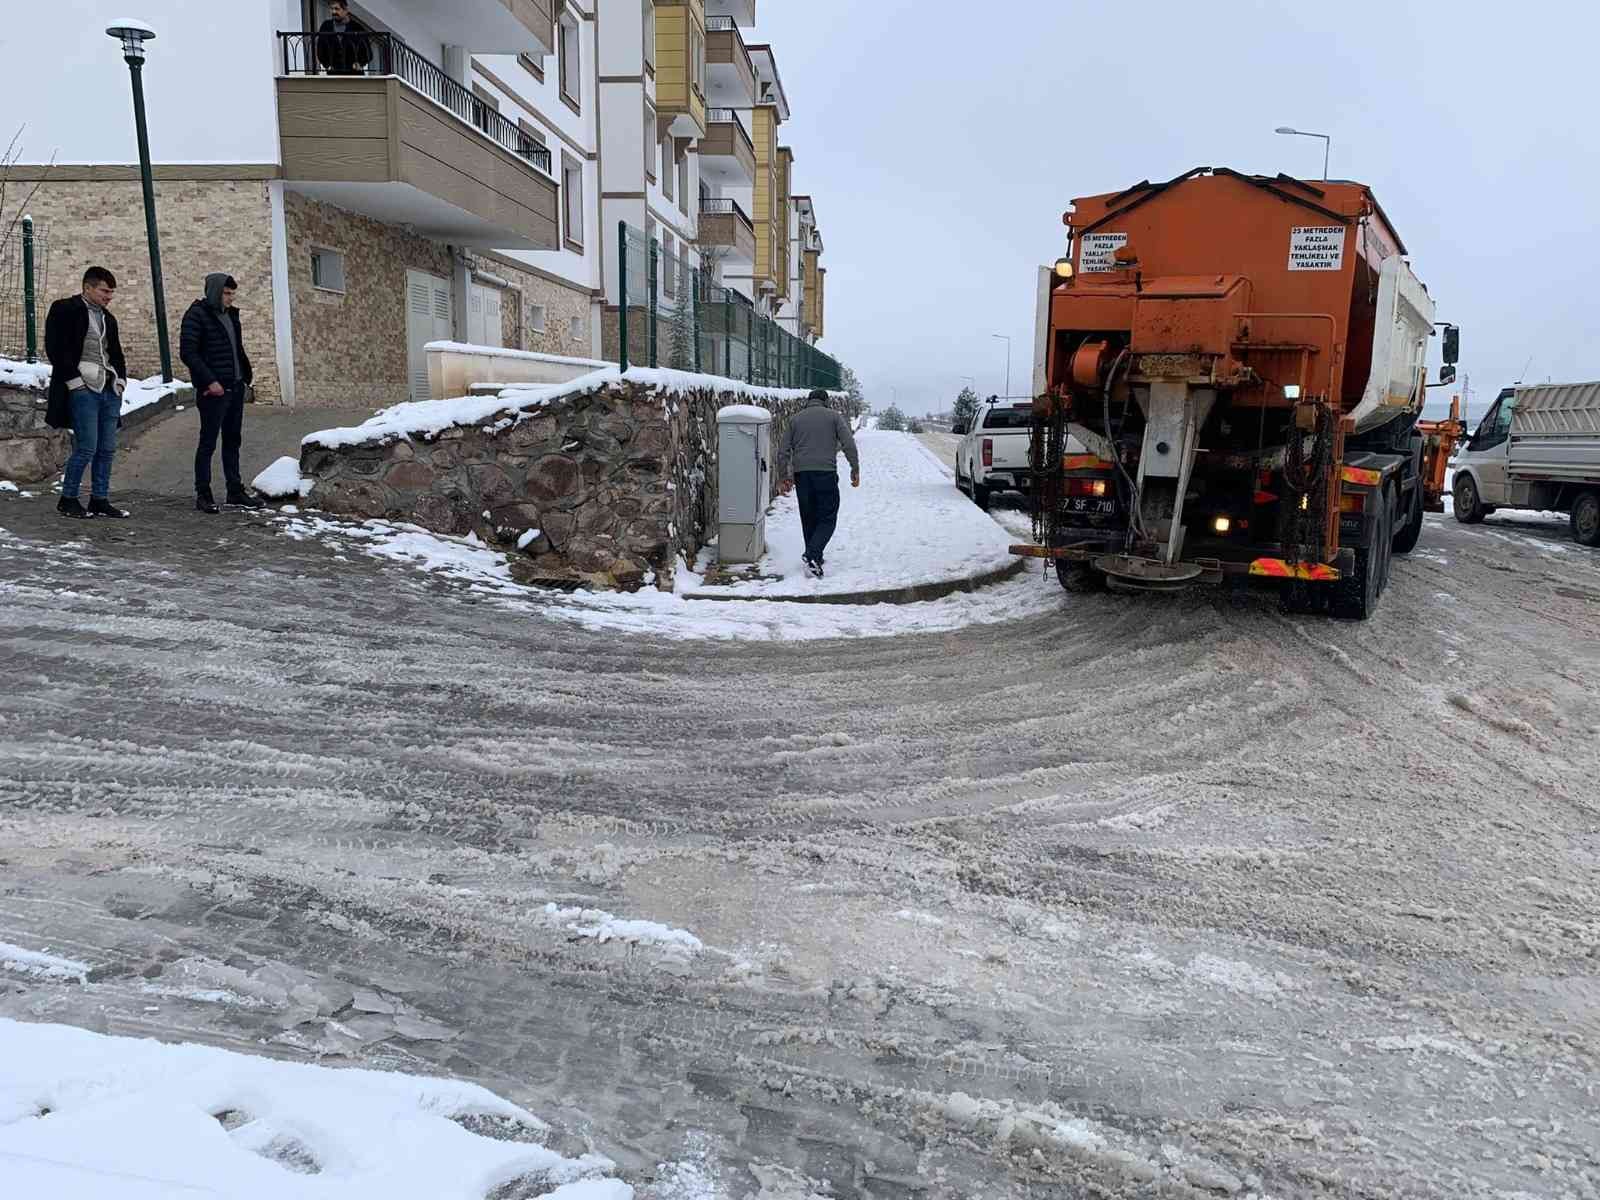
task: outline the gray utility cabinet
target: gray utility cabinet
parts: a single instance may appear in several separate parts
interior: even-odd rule
[[[770,495],[772,414],[764,409],[746,404],[721,407],[718,414],[719,518],[718,561],[724,563],[755,563],[765,555],[765,519]]]

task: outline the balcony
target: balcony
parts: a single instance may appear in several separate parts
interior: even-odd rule
[[[459,0],[445,5],[433,0],[368,0],[368,5],[379,24],[409,31],[419,44],[430,38],[478,53],[550,55],[557,52],[554,36],[554,15],[560,0]]]
[[[756,0],[705,0],[705,6],[708,18],[725,18],[740,26],[747,28],[756,25]]]
[[[705,134],[706,108],[706,70],[707,40],[703,0],[659,0],[655,9],[656,41],[655,56],[656,110],[675,137],[698,138]]]
[[[707,119],[707,132],[699,141],[701,176],[712,182],[728,186],[750,187],[755,181],[755,149],[749,135],[735,113],[728,109],[709,109]]]
[[[700,239],[703,245],[717,248],[725,252],[724,261],[729,264],[747,267],[754,263],[756,251],[755,230],[749,217],[735,200],[729,199],[702,199],[699,219]]]
[[[316,33],[280,33],[277,91],[280,142],[285,181],[291,189],[390,224],[409,226],[425,237],[482,248],[545,250],[557,248],[557,189],[549,152],[396,36],[383,33],[362,34],[344,49],[358,74],[327,74],[328,42]]]
[[[707,101],[713,106],[729,108],[747,108],[754,104],[757,94],[756,72],[743,38],[732,17],[714,16],[707,19],[706,65]]]

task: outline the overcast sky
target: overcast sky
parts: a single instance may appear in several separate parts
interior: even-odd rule
[[[1002,390],[1006,348],[992,333],[1012,336],[1012,391],[1028,391],[1033,337],[1034,271],[1063,249],[1062,212],[1070,200],[1207,165],[1320,177],[1322,142],[1273,134],[1280,124],[1332,134],[1331,175],[1369,183],[1407,245],[1413,267],[1436,299],[1439,319],[1459,322],[1475,413],[1515,378],[1600,379],[1600,109],[1596,89],[1600,18],[1593,3],[1466,4],[1355,0],[1333,5],[1025,0],[975,5],[964,0],[759,0],[757,40],[771,41],[794,114],[781,136],[796,152],[795,191],[815,196],[828,271],[826,348],[856,369],[874,405],[887,406],[895,388],[906,412],[940,410],[972,374],[982,395]]]

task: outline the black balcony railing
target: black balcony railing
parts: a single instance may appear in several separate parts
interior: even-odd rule
[[[552,173],[552,153],[517,125],[392,33],[374,32],[279,32],[280,66],[283,76],[329,75],[334,76],[394,76],[425,97],[460,118],[509,151],[529,161],[547,174]]]
[[[737,201],[731,198],[702,198],[699,212],[703,215],[732,215],[736,217],[753,230],[753,224],[750,218],[744,211]]]

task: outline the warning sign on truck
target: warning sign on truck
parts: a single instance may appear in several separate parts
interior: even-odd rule
[[[1326,227],[1292,227],[1288,266],[1288,270],[1339,271],[1342,267],[1346,229],[1342,226]]]
[[[1083,235],[1079,240],[1079,273],[1109,272],[1118,269],[1114,257],[1116,251],[1127,244],[1129,234],[1125,233],[1096,233]]]

